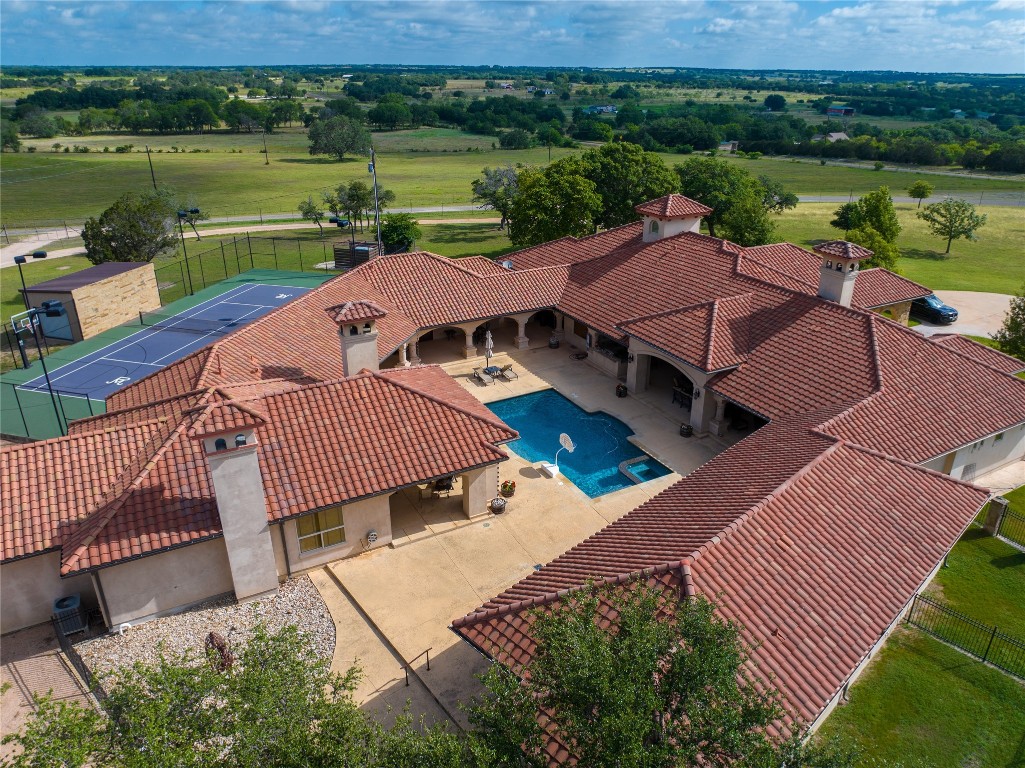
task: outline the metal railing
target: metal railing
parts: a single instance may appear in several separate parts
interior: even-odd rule
[[[996,531],[997,535],[1021,547],[1025,547],[1025,516],[1019,514],[1009,509],[1005,509],[1002,514]]]
[[[412,664],[422,657],[426,656],[426,669],[430,672],[430,658],[429,654],[433,647],[427,649],[406,663],[402,665],[405,675],[405,686],[409,687],[409,671]]]
[[[986,625],[922,595],[916,595],[906,618],[907,623],[918,628],[980,660],[1025,681],[1025,642],[1000,632],[997,627]]]

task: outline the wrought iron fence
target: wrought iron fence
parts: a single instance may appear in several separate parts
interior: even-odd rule
[[[1025,547],[1025,517],[1009,509],[1005,509],[1002,515],[997,530],[997,535],[1010,541],[1021,547]]]
[[[1021,679],[1025,679],[1025,642],[1000,632],[997,627],[986,625],[922,595],[916,595],[906,618],[906,622],[975,657]]]
[[[51,622],[62,652],[87,686],[90,691],[101,704],[106,700],[107,694],[99,680],[91,671],[85,663],[69,639],[62,622],[62,617],[58,615],[52,615]]]

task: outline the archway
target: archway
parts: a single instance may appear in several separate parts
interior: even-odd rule
[[[647,391],[656,401],[664,398],[667,403],[689,410],[692,405],[693,391],[696,385],[684,370],[662,358],[651,355],[637,355],[647,358],[647,376],[643,383],[643,390]]]

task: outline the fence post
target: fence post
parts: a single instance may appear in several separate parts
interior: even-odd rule
[[[302,256],[301,249],[301,239],[297,237],[297,242],[298,252],[300,271],[304,271],[303,266]]]
[[[222,262],[224,270],[225,278],[229,277],[227,264],[224,252],[223,245],[223,241],[220,245],[221,254],[222,258]]]
[[[29,431],[26,418],[18,394],[18,388],[16,385],[12,385],[12,389],[17,407],[23,423],[26,438],[31,438],[32,436]]]
[[[205,279],[205,274],[203,268],[201,255],[197,256],[197,261],[201,275],[201,279],[203,284],[203,288],[207,287],[207,283]]]
[[[985,663],[988,659],[988,655],[991,649],[995,635],[997,632],[997,628],[998,627],[994,626],[991,631],[989,640],[987,646],[986,650],[983,655],[982,660]]]
[[[271,238],[272,245],[272,249],[274,261],[274,266],[275,270],[278,270],[278,260],[276,250],[276,238]]]
[[[247,230],[246,237],[250,256],[251,264],[251,268],[255,269],[255,263],[252,248],[250,234]]]
[[[983,526],[984,530],[994,536],[998,535],[1006,512],[1009,506],[1008,500],[1000,496],[996,496],[990,501]]]
[[[3,236],[7,243],[10,244],[10,238],[5,225],[0,225],[0,232]]]

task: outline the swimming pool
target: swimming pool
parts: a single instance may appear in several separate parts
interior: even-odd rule
[[[576,445],[576,450],[571,454],[563,450],[559,455],[560,472],[591,498],[670,474],[671,470],[649,456],[626,439],[634,433],[623,422],[603,412],[588,413],[554,390],[550,389],[487,404],[488,408],[507,424],[518,431],[522,437],[508,445],[519,455],[530,462],[552,461],[559,446],[559,433],[567,433]],[[630,473],[620,470],[620,464],[625,464]]]

